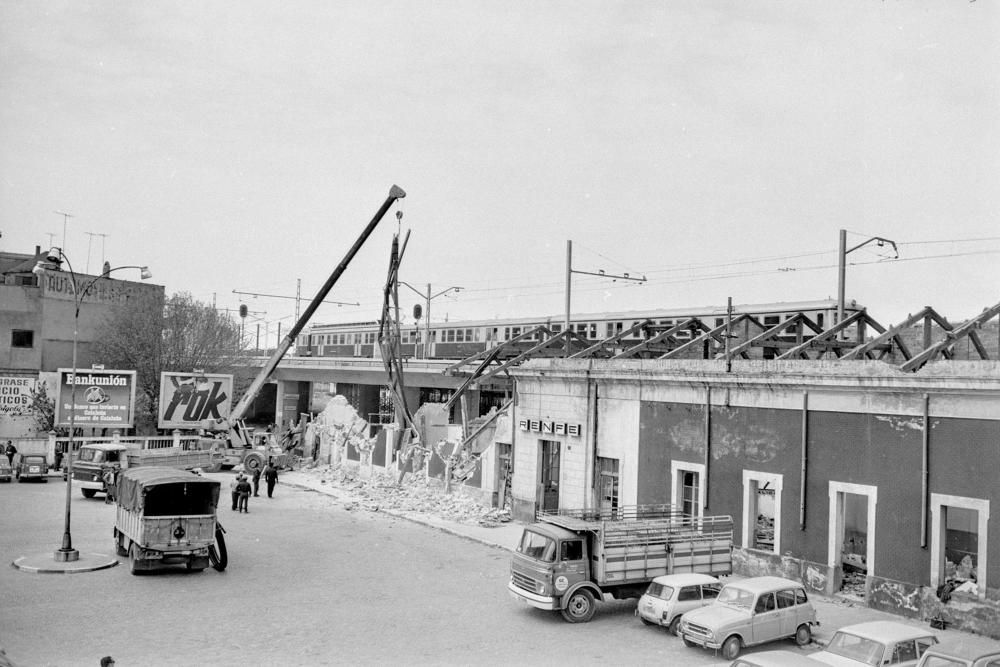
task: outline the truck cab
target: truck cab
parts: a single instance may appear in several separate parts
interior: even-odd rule
[[[96,443],[82,445],[72,464],[73,483],[80,489],[83,496],[91,499],[98,492],[108,493],[104,481],[104,471],[110,468],[120,469],[126,465],[126,455],[129,448],[124,445],[112,443]]]
[[[545,523],[537,523],[526,527],[512,560],[510,581],[508,588],[515,597],[536,608],[547,610],[561,610],[565,619],[576,623],[590,619],[596,609],[593,598],[602,596],[600,590],[591,583],[590,562],[590,548],[586,536],[561,527]],[[575,594],[582,589],[585,593]]]

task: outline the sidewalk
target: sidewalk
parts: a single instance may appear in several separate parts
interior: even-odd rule
[[[811,600],[816,608],[820,626],[813,629],[813,640],[817,644],[824,647],[838,628],[848,625],[872,621],[895,621],[925,629],[938,637],[940,642],[973,638],[980,642],[991,640],[955,629],[935,630],[929,627],[929,622],[912,619],[872,609],[847,599],[811,594]],[[518,545],[523,529],[523,524],[513,521],[494,527],[488,527],[457,522],[436,515],[414,511],[402,511],[379,507],[379,512],[425,525],[450,534],[497,548],[513,551]],[[281,483],[328,495],[349,504],[361,502],[351,492],[325,483],[307,473],[299,471],[284,471],[281,477]],[[737,581],[746,577],[731,574],[725,581]]]

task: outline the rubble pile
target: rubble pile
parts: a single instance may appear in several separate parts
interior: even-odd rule
[[[443,480],[406,474],[400,483],[390,474],[377,472],[369,479],[362,479],[356,470],[342,466],[327,466],[306,467],[303,472],[318,476],[321,482],[350,493],[357,500],[347,505],[348,509],[360,508],[375,512],[381,509],[427,514],[462,523],[471,523],[487,526],[496,526],[511,520],[509,511],[485,506],[457,490],[450,493],[445,493]]]

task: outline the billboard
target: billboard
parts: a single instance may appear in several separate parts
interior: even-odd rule
[[[99,428],[131,428],[134,424],[134,415],[136,384],[136,371],[86,369],[75,371],[76,387],[74,405],[72,379],[75,372],[71,369],[60,368],[58,372],[59,379],[57,391],[55,419],[55,426],[70,426],[72,416],[76,427]]]
[[[0,416],[23,416],[31,413],[31,391],[37,386],[35,377],[15,376],[0,376]]]
[[[158,428],[201,429],[203,420],[216,420],[229,417],[233,390],[233,375],[227,374],[163,372],[161,376],[158,413]]]

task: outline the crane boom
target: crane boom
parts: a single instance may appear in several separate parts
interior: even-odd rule
[[[310,318],[318,308],[360,248],[392,205],[399,199],[405,198],[406,194],[400,187],[393,185],[387,198],[314,298],[307,308],[274,351],[230,414],[229,420],[232,425],[242,418],[264,384],[293,344],[296,338]]]

